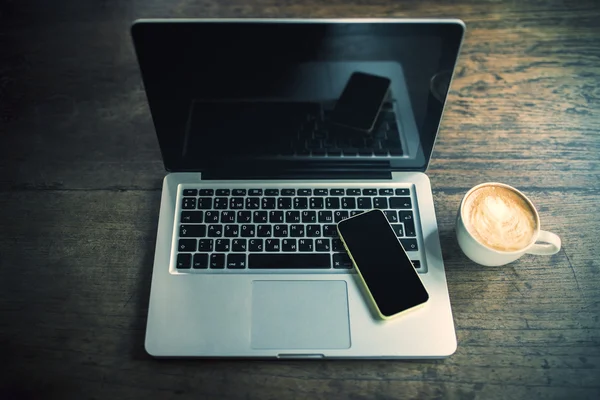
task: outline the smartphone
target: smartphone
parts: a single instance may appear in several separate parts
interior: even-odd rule
[[[367,133],[372,131],[383,104],[387,97],[389,91],[391,80],[387,78],[360,72],[355,72],[351,76],[346,85],[331,114],[331,122],[342,126]]]
[[[385,319],[390,319],[406,311],[422,305],[428,301],[429,295],[418,274],[383,212],[376,209],[353,216],[340,222],[337,226],[339,235],[380,318]]]

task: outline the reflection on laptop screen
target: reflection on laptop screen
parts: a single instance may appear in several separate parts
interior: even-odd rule
[[[235,22],[189,22],[134,24],[133,34],[150,106],[166,166],[171,170],[203,170],[216,164],[237,168],[267,162],[335,163],[363,163],[400,169],[424,169],[430,157],[462,35],[462,27],[451,23],[416,24],[396,22]]]

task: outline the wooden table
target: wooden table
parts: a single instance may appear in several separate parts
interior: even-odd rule
[[[600,398],[600,207],[600,5],[595,1],[560,2],[430,1],[401,3],[389,0],[355,1],[197,1],[11,1],[0,1],[0,242],[0,399],[90,398],[218,398],[222,399],[341,398],[361,399],[416,398]],[[434,361],[157,361],[145,354],[143,346],[163,168],[129,35],[128,26],[135,17],[239,17],[244,16],[295,17],[460,17],[469,27],[429,174],[431,178],[459,345],[452,358]],[[526,256],[507,267],[485,268],[473,264],[459,251],[452,227],[459,201],[466,190],[483,181],[502,181],[522,189],[538,205],[544,228],[562,236],[563,249],[553,257]]]

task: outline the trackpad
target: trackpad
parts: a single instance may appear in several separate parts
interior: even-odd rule
[[[252,288],[252,316],[251,345],[253,349],[345,349],[350,347],[350,335],[347,290],[346,281],[253,281]]]

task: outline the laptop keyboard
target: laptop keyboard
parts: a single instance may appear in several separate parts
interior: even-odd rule
[[[329,123],[329,117],[330,111],[324,111],[324,115],[314,114],[308,114],[306,120],[299,129],[297,138],[291,139],[291,147],[284,143],[279,150],[282,154],[292,155],[290,154],[320,156],[369,157],[373,156],[377,157],[398,156],[403,155],[399,129],[391,102],[385,102],[371,134],[367,136],[363,133],[355,133]]]
[[[383,210],[393,229],[418,270],[421,266],[418,257],[418,245],[414,220],[413,198],[409,188],[233,188],[184,188],[181,193],[176,244],[175,268],[181,272],[198,272],[216,270],[240,271],[245,270],[346,270],[352,268],[352,264],[337,233],[337,223],[346,218],[374,208]]]

